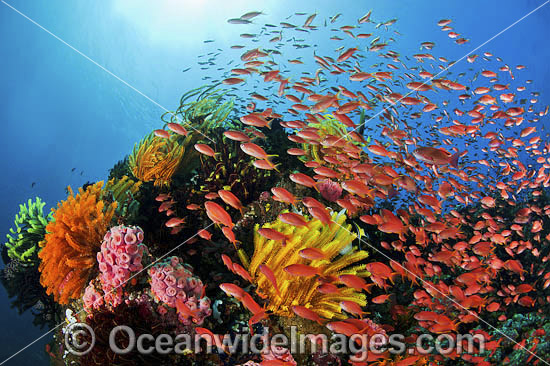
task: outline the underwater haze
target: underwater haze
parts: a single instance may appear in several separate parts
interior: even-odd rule
[[[295,354],[272,360],[251,355],[217,355],[177,361],[136,356],[130,363],[108,356],[105,348],[81,357],[67,354],[62,331],[68,322],[66,309],[80,322],[107,329],[112,314],[149,330],[161,326],[194,334],[199,327],[222,335],[256,323],[277,330],[293,325],[317,332],[327,332],[327,324],[347,321],[359,332],[358,321],[391,334],[487,332],[499,345],[495,355],[479,352],[470,357],[393,356],[351,365],[434,364],[443,365],[550,364],[549,278],[550,234],[550,120],[547,107],[550,103],[550,4],[541,0],[463,1],[267,0],[263,1],[179,0],[0,0],[0,146],[2,179],[0,183],[0,231],[2,242],[0,365],[126,364],[263,365],[330,365],[327,360]],[[191,287],[180,287],[183,296],[168,294],[161,271],[183,277]],[[113,247],[129,244],[124,277],[115,276]],[[13,219],[20,211],[43,218],[19,222],[26,237],[19,236]],[[343,295],[323,293],[320,285],[337,286]],[[373,263],[382,263],[391,275],[377,275]],[[44,204],[41,216],[29,208],[35,207],[37,196]],[[239,285],[238,296],[220,284]],[[305,287],[317,295],[301,294]]]

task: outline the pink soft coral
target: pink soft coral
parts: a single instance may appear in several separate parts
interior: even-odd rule
[[[97,258],[101,274],[100,279],[105,296],[104,295],[105,302],[115,307],[122,302],[122,288],[130,279],[133,272],[138,272],[142,270],[143,266],[141,262],[143,254],[148,250],[142,242],[144,238],[144,234],[141,228],[137,227],[116,226],[110,229],[105,236],[101,247],[101,251],[97,254]]]
[[[151,290],[154,296],[161,302],[172,308],[177,308],[176,300],[181,300],[194,315],[191,317],[185,314],[179,314],[180,321],[185,325],[190,325],[193,321],[200,326],[203,322],[205,317],[209,316],[212,312],[210,305],[210,299],[204,296],[204,291],[205,287],[200,279],[193,276],[190,267],[181,263],[178,257],[174,256],[162,262],[156,264],[148,270],[151,277]]]
[[[89,312],[93,309],[97,310],[104,304],[103,297],[100,292],[98,292],[91,282],[90,284],[85,290],[83,297],[84,309]]]
[[[144,236],[142,229],[138,227],[117,226],[110,229],[105,235],[102,243],[100,252],[97,253],[97,261],[99,265],[100,274],[99,278],[104,295],[103,296],[98,292],[94,286],[93,281],[87,287],[83,298],[84,306],[87,311],[91,309],[98,309],[104,303],[114,307],[118,306],[123,301],[123,293],[122,289],[129,280],[134,272],[140,272],[143,268],[142,262],[142,257],[147,251],[146,245],[142,244]]]

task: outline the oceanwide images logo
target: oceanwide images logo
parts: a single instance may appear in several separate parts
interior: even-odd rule
[[[173,353],[178,354],[201,353],[254,354],[260,355],[269,352],[282,355],[286,353],[298,354],[322,352],[337,355],[350,355],[350,361],[358,362],[365,361],[370,353],[379,354],[386,352],[393,354],[436,354],[447,355],[452,353],[461,354],[472,354],[485,351],[485,340],[482,334],[453,335],[447,334],[436,335],[430,334],[422,334],[417,337],[414,344],[405,342],[406,337],[401,334],[375,334],[371,336],[363,334],[354,334],[348,337],[342,334],[300,334],[295,326],[290,327],[290,335],[282,334],[269,334],[269,328],[264,328],[264,332],[252,335],[248,334],[219,335],[211,334],[162,334],[154,336],[150,334],[136,334],[130,326],[121,325],[112,329],[109,335],[109,347],[113,353],[121,355],[133,353],[146,354],[156,353],[162,355]],[[72,323],[65,331],[65,343],[67,351],[77,356],[82,356],[92,351],[96,341],[95,333],[89,325],[81,323]]]

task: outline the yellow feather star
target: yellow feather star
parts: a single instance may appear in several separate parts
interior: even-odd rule
[[[279,220],[262,226],[282,232],[288,239],[283,247],[282,241],[268,240],[259,234],[257,224],[254,236],[254,253],[247,268],[257,287],[257,292],[268,301],[266,309],[277,315],[290,317],[294,316],[292,306],[298,305],[307,307],[314,311],[321,317],[327,319],[342,319],[346,318],[340,307],[340,302],[344,300],[356,301],[360,306],[366,306],[366,295],[352,288],[341,287],[339,293],[331,294],[324,294],[316,290],[321,283],[315,276],[309,277],[293,276],[284,271],[284,268],[292,264],[305,264],[320,268],[321,277],[337,284],[339,275],[346,274],[352,274],[362,277],[368,276],[365,265],[356,263],[368,257],[368,252],[352,249],[344,254],[339,254],[350,246],[356,235],[350,232],[351,225],[345,225],[346,216],[342,213],[335,214],[331,215],[334,222],[330,225],[325,225],[315,218],[308,222],[308,226],[298,227],[286,224]],[[300,257],[299,252],[306,248],[318,248],[326,254],[326,258],[321,260],[310,260]],[[272,284],[259,269],[260,264],[266,264],[275,274],[280,292],[280,297]]]
[[[178,144],[176,135],[168,139],[150,134],[134,147],[133,153],[129,156],[129,166],[132,173],[136,178],[144,182],[154,181],[155,186],[167,185],[170,184],[171,179],[178,168],[185,152],[185,147]]]

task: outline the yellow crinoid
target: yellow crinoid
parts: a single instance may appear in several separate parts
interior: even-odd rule
[[[256,226],[254,237],[254,253],[250,261],[248,269],[253,281],[257,286],[257,292],[268,301],[266,309],[277,315],[290,317],[295,315],[291,307],[296,305],[303,306],[315,312],[321,317],[327,319],[342,319],[347,317],[341,311],[340,302],[344,300],[355,301],[361,306],[366,306],[366,295],[352,288],[340,287],[337,293],[321,293],[317,288],[324,283],[340,284],[338,276],[345,274],[351,274],[366,278],[369,274],[365,269],[365,264],[357,264],[368,256],[367,252],[355,249],[351,244],[357,235],[350,231],[351,225],[345,225],[346,216],[341,212],[332,214],[333,223],[326,225],[316,219],[311,219],[306,226],[298,227],[286,224],[279,220],[263,225],[263,228],[270,228],[278,231],[288,237],[284,246],[282,241],[268,240],[257,232],[260,226]],[[294,276],[286,272],[284,268],[293,264],[303,264],[320,268],[319,276]],[[325,258],[314,260],[304,258],[300,255],[300,251],[307,248],[315,248],[325,253]],[[280,296],[270,281],[258,267],[263,264],[274,272],[280,292]]]
[[[154,181],[155,186],[161,186],[170,184],[172,177],[177,170],[185,153],[185,147],[179,144],[175,135],[169,138],[162,138],[151,133],[138,144],[135,146],[133,151],[129,158],[129,164],[130,170],[135,177],[141,181],[145,182]]]

